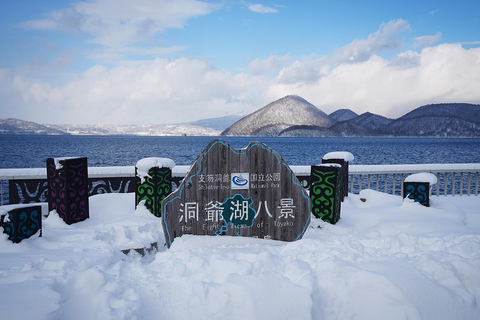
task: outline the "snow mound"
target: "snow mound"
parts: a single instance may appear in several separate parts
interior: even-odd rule
[[[431,185],[433,185],[437,183],[437,178],[434,174],[430,173],[415,173],[417,174],[408,175],[410,176],[406,177],[404,181],[407,182],[423,182],[428,183]]]
[[[354,156],[352,153],[345,151],[337,151],[335,152],[330,152],[324,155],[323,159],[325,160],[338,159],[343,159],[344,161],[351,162],[354,160]]]
[[[54,213],[44,220],[44,236],[13,244],[0,232],[0,305],[3,319],[266,319],[480,319],[480,279],[478,272],[480,265],[480,197],[434,197],[429,208],[408,200],[371,190],[363,190],[360,195],[350,194],[342,205],[342,217],[335,226],[314,218],[303,238],[295,242],[286,242],[239,237],[185,236],[177,238],[170,249],[165,249],[160,219],[153,217],[141,203],[135,210],[133,194],[107,194],[90,197],[90,219],[68,226]],[[158,243],[158,251],[142,256],[134,251],[125,256],[121,249],[149,247],[153,241]]]

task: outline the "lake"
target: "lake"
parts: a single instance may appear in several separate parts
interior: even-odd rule
[[[156,137],[134,136],[72,136],[12,135],[0,135],[0,168],[15,168],[44,167],[46,158],[53,157],[88,157],[88,166],[121,166],[134,165],[139,159],[147,157],[160,157],[171,158],[178,165],[190,165],[214,137]],[[236,148],[242,148],[252,141],[260,141],[277,151],[291,165],[309,165],[321,163],[323,155],[332,151],[350,151],[355,157],[353,164],[411,164],[434,163],[480,163],[480,138],[405,138],[383,137],[358,138],[348,137],[344,138],[252,137],[220,137]]]

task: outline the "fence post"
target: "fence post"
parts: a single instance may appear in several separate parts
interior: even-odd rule
[[[80,158],[57,158],[59,159],[50,158],[46,159],[47,167],[48,199],[48,205],[49,211],[55,210],[62,219],[68,224],[76,223],[89,218],[88,183],[88,179],[87,158],[82,157]]]
[[[172,173],[171,169],[175,166],[173,160],[164,158],[155,158],[145,158],[138,161],[135,168],[137,178],[137,186],[135,191],[136,207],[144,200],[145,207],[156,217],[161,217],[161,203],[164,198],[172,192]]]
[[[30,205],[9,210],[2,215],[0,211],[0,226],[4,228],[4,233],[8,235],[8,239],[15,243],[19,243],[23,240],[28,238],[40,231],[39,236],[42,236],[42,209],[40,205]]]
[[[341,165],[332,163],[333,164],[324,164],[316,166],[311,166],[311,178],[310,193],[312,213],[314,216],[332,224],[335,224],[340,218],[340,213],[343,187],[341,183],[341,175],[343,174]]]
[[[335,163],[341,165],[340,180],[341,187],[342,192],[341,196],[342,202],[345,197],[349,196],[348,195],[348,171],[349,162],[353,161],[354,157],[352,153],[343,151],[341,152],[332,152],[325,154],[322,160],[322,164],[331,163]],[[370,180],[370,175],[369,178]]]
[[[407,197],[427,207],[431,206],[429,201],[430,195],[430,187],[437,183],[437,178],[434,174],[428,173],[417,173],[409,176],[404,180],[403,185],[403,198]]]

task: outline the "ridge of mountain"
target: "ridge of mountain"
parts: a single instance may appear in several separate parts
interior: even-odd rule
[[[76,135],[132,135],[155,136],[219,136],[223,128],[223,135],[272,136],[311,136],[318,137],[333,136],[417,136],[454,137],[480,137],[480,105],[463,103],[448,103],[424,105],[413,110],[398,119],[391,119],[368,112],[359,115],[348,109],[340,109],[328,116],[306,100],[298,96],[287,96],[269,104],[261,109],[240,119],[239,116],[230,116],[200,120],[191,123],[175,124],[127,125],[44,125],[18,119],[0,119],[0,134],[32,134],[55,135],[71,134]]]
[[[221,131],[230,126],[234,123],[239,120],[245,116],[239,115],[229,115],[231,116],[226,116],[215,118],[203,119],[192,122],[185,123],[186,125],[190,125],[208,128],[215,130]]]
[[[56,135],[64,135],[69,134],[63,131],[33,122],[12,118],[6,119],[0,119],[0,134],[33,134]]]
[[[133,125],[87,125],[77,124],[75,125],[65,124],[59,125],[49,125],[53,128],[75,135],[127,135],[150,136],[180,136],[184,135],[193,136],[214,136],[220,134],[220,130],[215,130],[211,128],[198,126],[187,124],[155,124]]]
[[[329,127],[332,123],[328,115],[301,97],[294,95],[288,95],[271,103],[239,120],[222,132],[221,135],[232,136],[264,136],[276,136],[283,130],[296,125],[308,125],[322,127]]]
[[[368,112],[352,117],[357,114],[348,109],[340,109],[330,115],[330,125],[319,125],[312,122],[288,125],[292,120],[281,122],[268,119],[270,115],[269,108],[285,99],[294,97],[296,101],[301,101],[299,96],[287,96],[270,104],[238,121],[231,127],[222,132],[222,135],[240,135],[307,136],[321,137],[326,136],[424,136],[447,137],[480,137],[480,105],[463,103],[454,103],[432,104],[419,107],[397,119],[390,119],[383,116]],[[267,125],[254,127],[252,119],[259,123],[267,123]],[[295,116],[284,114],[284,118]],[[345,118],[349,120],[337,121]]]
[[[457,118],[469,122],[480,123],[480,105],[476,104],[462,103],[441,103],[437,104],[432,104],[421,106],[407,113],[401,117],[395,120],[403,120],[416,118],[423,117],[438,117]]]
[[[333,121],[338,123],[339,122],[347,121],[352,119],[359,116],[358,115],[358,114],[353,111],[349,109],[339,109],[329,114],[329,118]]]
[[[377,131],[383,131],[384,127],[390,124],[393,120],[380,115],[375,114],[368,112],[366,112],[352,119],[348,120],[348,123],[352,124],[352,125],[372,130]]]
[[[401,117],[393,121],[385,127],[385,131],[394,136],[426,136],[449,137],[480,137],[480,105],[463,103],[445,103],[443,104],[437,104],[425,105],[415,109]]]

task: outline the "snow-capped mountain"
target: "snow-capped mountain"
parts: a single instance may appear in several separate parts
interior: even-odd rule
[[[337,122],[341,122],[350,120],[354,118],[358,117],[358,114],[353,111],[349,109],[339,109],[329,114],[329,117],[332,121]]]
[[[340,109],[328,116],[328,121],[323,121],[320,125],[315,123],[319,117],[324,120],[324,113],[303,99],[297,96],[287,96],[272,103],[238,121],[221,134],[226,135],[241,135],[308,136],[315,137],[338,136],[425,136],[448,137],[480,137],[480,105],[460,103],[444,104],[433,104],[420,107],[395,120],[367,112],[357,116],[353,111],[346,109]]]
[[[0,134],[35,134],[54,135],[58,135],[69,134],[63,131],[43,125],[38,124],[33,122],[10,118],[8,119],[0,119]]]
[[[332,123],[327,114],[322,111],[301,97],[294,95],[289,95],[271,103],[251,114],[244,117],[222,132],[222,135],[233,136],[239,135],[244,136],[277,136],[283,130],[296,125],[308,126],[329,127]]]
[[[304,99],[298,96],[290,95],[273,102],[251,114],[246,116],[235,122],[240,116],[230,116],[218,118],[201,120],[192,123],[176,124],[124,125],[84,125],[76,124],[54,125],[43,125],[32,122],[15,119],[0,119],[0,134],[35,134],[58,135],[64,134],[83,135],[131,135],[154,136],[216,136],[221,135],[256,136],[310,136],[314,137],[357,136],[425,136],[448,137],[480,137],[480,105],[463,103],[437,104],[426,105],[418,108],[397,119],[390,119],[369,112],[359,115],[348,109],[340,109],[328,116],[322,111]]]
[[[128,135],[151,136],[179,136],[183,135],[194,136],[215,136],[220,134],[220,130],[215,130],[211,128],[191,125],[187,124],[161,124],[139,125],[83,125],[75,124],[77,125],[64,124],[62,125],[50,125],[50,127],[75,135]]]
[[[391,122],[385,129],[388,134],[396,136],[427,136],[450,137],[480,137],[480,105],[461,103],[452,103],[450,104],[434,104],[422,106]]]

